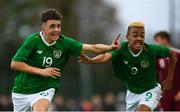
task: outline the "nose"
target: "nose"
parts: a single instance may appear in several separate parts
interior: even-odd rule
[[[139,37],[138,35],[137,40],[143,40],[143,39],[140,35]]]
[[[54,29],[55,31],[59,31],[60,29],[60,27],[55,27]]]

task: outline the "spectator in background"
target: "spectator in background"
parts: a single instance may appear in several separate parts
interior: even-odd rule
[[[102,96],[98,94],[94,95],[93,95],[91,99],[91,101],[93,105],[93,111],[103,111],[103,103]]]
[[[103,106],[105,111],[115,111],[115,95],[111,92],[107,92],[104,97],[104,106]]]
[[[57,111],[64,111],[65,109],[65,104],[64,97],[60,95],[55,95],[55,96],[52,103],[54,107],[54,110]]]
[[[13,109],[11,98],[10,96],[6,95],[0,95],[0,111],[12,111]]]
[[[92,111],[93,109],[93,104],[88,100],[87,99],[83,99],[80,105],[81,107],[81,111]]]
[[[163,96],[161,100],[159,109],[161,110],[168,111],[180,111],[180,95],[177,94],[179,93],[180,94],[180,49],[173,48],[171,45],[171,38],[169,33],[165,31],[161,31],[159,32],[158,32],[154,35],[154,39],[157,44],[164,46],[172,50],[176,53],[177,59],[176,67],[175,69],[173,81],[172,85],[172,89],[171,90],[164,93],[163,93],[162,97]],[[163,81],[167,78],[169,63],[169,58],[160,58],[162,59],[158,59],[157,63],[158,73],[159,82],[162,84]],[[179,96],[179,100],[178,99],[178,95]]]
[[[65,111],[80,111],[80,108],[76,100],[71,98],[72,99],[68,99],[65,106]]]

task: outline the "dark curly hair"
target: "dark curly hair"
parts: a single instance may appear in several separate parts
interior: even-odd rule
[[[62,15],[59,13],[61,12],[59,12],[55,9],[48,9],[44,11],[43,11],[41,15],[41,23],[44,23],[48,21],[49,20],[62,20]]]

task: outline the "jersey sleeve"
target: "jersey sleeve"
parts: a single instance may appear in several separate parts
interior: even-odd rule
[[[79,42],[71,38],[70,38],[67,40],[71,43],[69,44],[70,46],[69,45],[70,49],[69,50],[71,51],[69,51],[71,55],[75,56],[79,56],[82,50],[82,45],[83,47],[82,43]]]
[[[156,45],[150,45],[150,49],[151,47],[153,54],[158,58],[162,58],[171,56],[170,55],[170,50],[167,48],[162,46]]]
[[[116,59],[121,53],[123,47],[125,46],[126,42],[121,42],[121,46],[119,50],[114,50],[110,51],[110,52],[112,56],[112,60]]]
[[[120,70],[118,64],[119,61],[117,61],[118,56],[119,52],[119,49],[118,51],[116,50],[112,50],[114,51],[110,51],[110,52],[112,56],[112,60],[111,61],[113,70],[115,77],[119,78],[117,77],[121,76],[119,75],[120,71],[119,73]]]
[[[110,52],[112,56],[112,60],[116,58],[119,53],[117,50],[112,50],[114,51],[110,51]]]
[[[110,52],[112,56],[112,66],[114,74],[116,78],[122,79],[122,77],[120,73],[121,73],[121,71],[120,64],[121,66],[120,61],[117,61],[121,58],[122,54],[122,50],[124,46],[124,42],[121,43],[121,48],[119,50],[115,50],[111,51]]]
[[[26,37],[28,38],[24,40],[19,47],[19,48],[16,53],[12,60],[15,61],[17,61],[26,62],[29,56],[32,52],[35,46],[33,41],[34,41],[32,36],[28,36],[30,37]]]

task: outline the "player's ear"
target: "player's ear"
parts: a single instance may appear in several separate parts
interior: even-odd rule
[[[41,23],[41,30],[43,31],[45,28],[45,23]]]
[[[126,39],[129,40],[129,34],[126,34]]]

